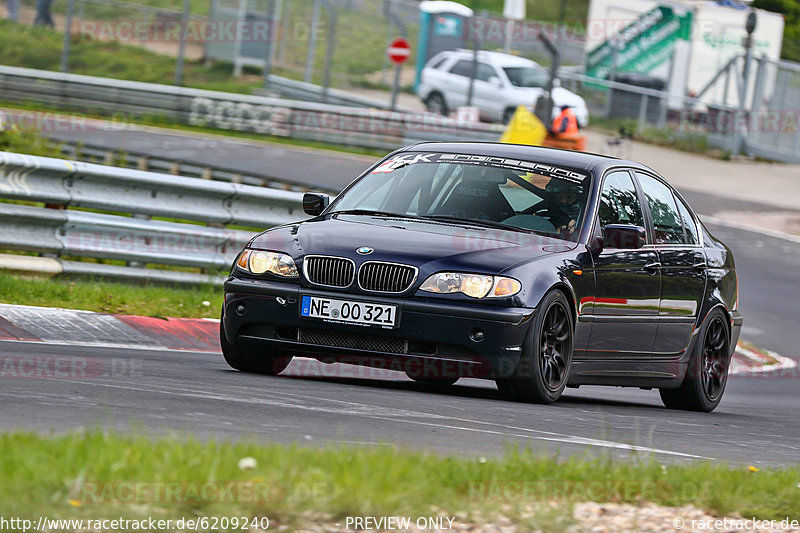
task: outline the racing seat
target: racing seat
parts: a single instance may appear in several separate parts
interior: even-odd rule
[[[507,181],[504,175],[505,170],[475,165],[463,165],[462,181],[453,190],[449,197],[440,208],[436,209],[436,214],[454,216],[500,222],[516,214],[514,210],[500,190],[499,186]]]

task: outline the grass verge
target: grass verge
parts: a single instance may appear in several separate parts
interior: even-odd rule
[[[61,279],[61,278],[44,279],[3,273],[0,277],[0,302],[10,304],[69,308],[108,313],[169,317],[198,317],[219,318],[222,301],[222,291],[220,287],[206,286],[177,287],[149,285],[136,285],[103,281]],[[202,305],[205,300],[210,305]]]
[[[501,458],[448,457],[388,447],[329,446],[321,448],[240,442],[200,441],[175,437],[154,439],[94,431],[51,437],[21,432],[0,434],[0,505],[4,514],[32,518],[44,515],[53,518],[149,517],[268,516],[274,526],[306,520],[335,520],[350,516],[457,515],[460,521],[487,522],[498,512],[552,531],[564,531],[563,517],[555,522],[553,509],[567,509],[574,503],[585,501],[652,502],[670,506],[693,505],[719,516],[736,514],[765,519],[795,517],[800,506],[800,469],[760,470],[709,463],[664,466],[654,461],[614,461],[608,458],[591,459],[571,458],[560,460],[510,448]],[[254,458],[255,466],[247,470],[239,467],[242,458]],[[222,487],[238,487],[221,498]]]

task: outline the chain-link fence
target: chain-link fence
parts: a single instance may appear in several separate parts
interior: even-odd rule
[[[741,154],[800,164],[800,64],[776,61],[763,57],[749,59],[742,56],[734,58],[697,96],[667,91],[665,80],[640,74],[620,72],[613,75],[611,80],[589,77],[575,71],[564,70],[559,74],[563,85],[585,98],[593,121],[619,125],[641,133],[647,130],[657,130],[664,135],[706,143],[734,155]]]
[[[241,30],[238,40],[210,39],[206,41],[206,57],[233,63],[238,74],[247,65],[262,67],[265,63],[276,72],[291,78],[313,83],[342,87],[386,83],[384,71],[388,68],[386,50],[389,40],[396,35],[406,34],[415,47],[418,30],[418,4],[412,1],[394,0],[216,0],[212,5],[209,19],[216,21],[236,21]]]

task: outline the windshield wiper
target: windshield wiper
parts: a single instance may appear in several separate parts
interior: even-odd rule
[[[448,215],[426,215],[420,218],[422,218],[446,222],[461,222],[469,224],[519,232],[528,233],[535,233],[535,231],[499,222]]]
[[[350,209],[330,212],[329,215],[340,214],[389,217],[402,218],[414,220],[430,220],[444,222],[456,222],[469,224],[479,226],[506,230],[525,233],[544,234],[536,231],[492,221],[447,215],[418,215],[402,213],[396,213],[376,210],[362,209]]]
[[[346,210],[334,211],[326,214],[332,215],[337,214],[355,215],[374,216],[392,217],[412,219],[418,219],[423,217],[421,217],[414,215],[376,210],[362,209],[350,209]]]

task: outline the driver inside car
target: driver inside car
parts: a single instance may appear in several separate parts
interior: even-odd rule
[[[580,185],[571,183],[560,179],[548,178],[541,176],[528,174],[523,177],[543,200],[547,211],[546,217],[556,229],[556,232],[562,235],[571,235],[574,231],[582,209],[581,194],[583,189]],[[542,182],[537,179],[545,178],[548,182],[542,187]]]
[[[565,232],[571,234],[574,230],[581,211],[580,192],[578,186],[560,180],[552,179],[545,188],[551,194],[548,203],[548,208],[551,214],[550,219],[553,224],[559,233]]]

